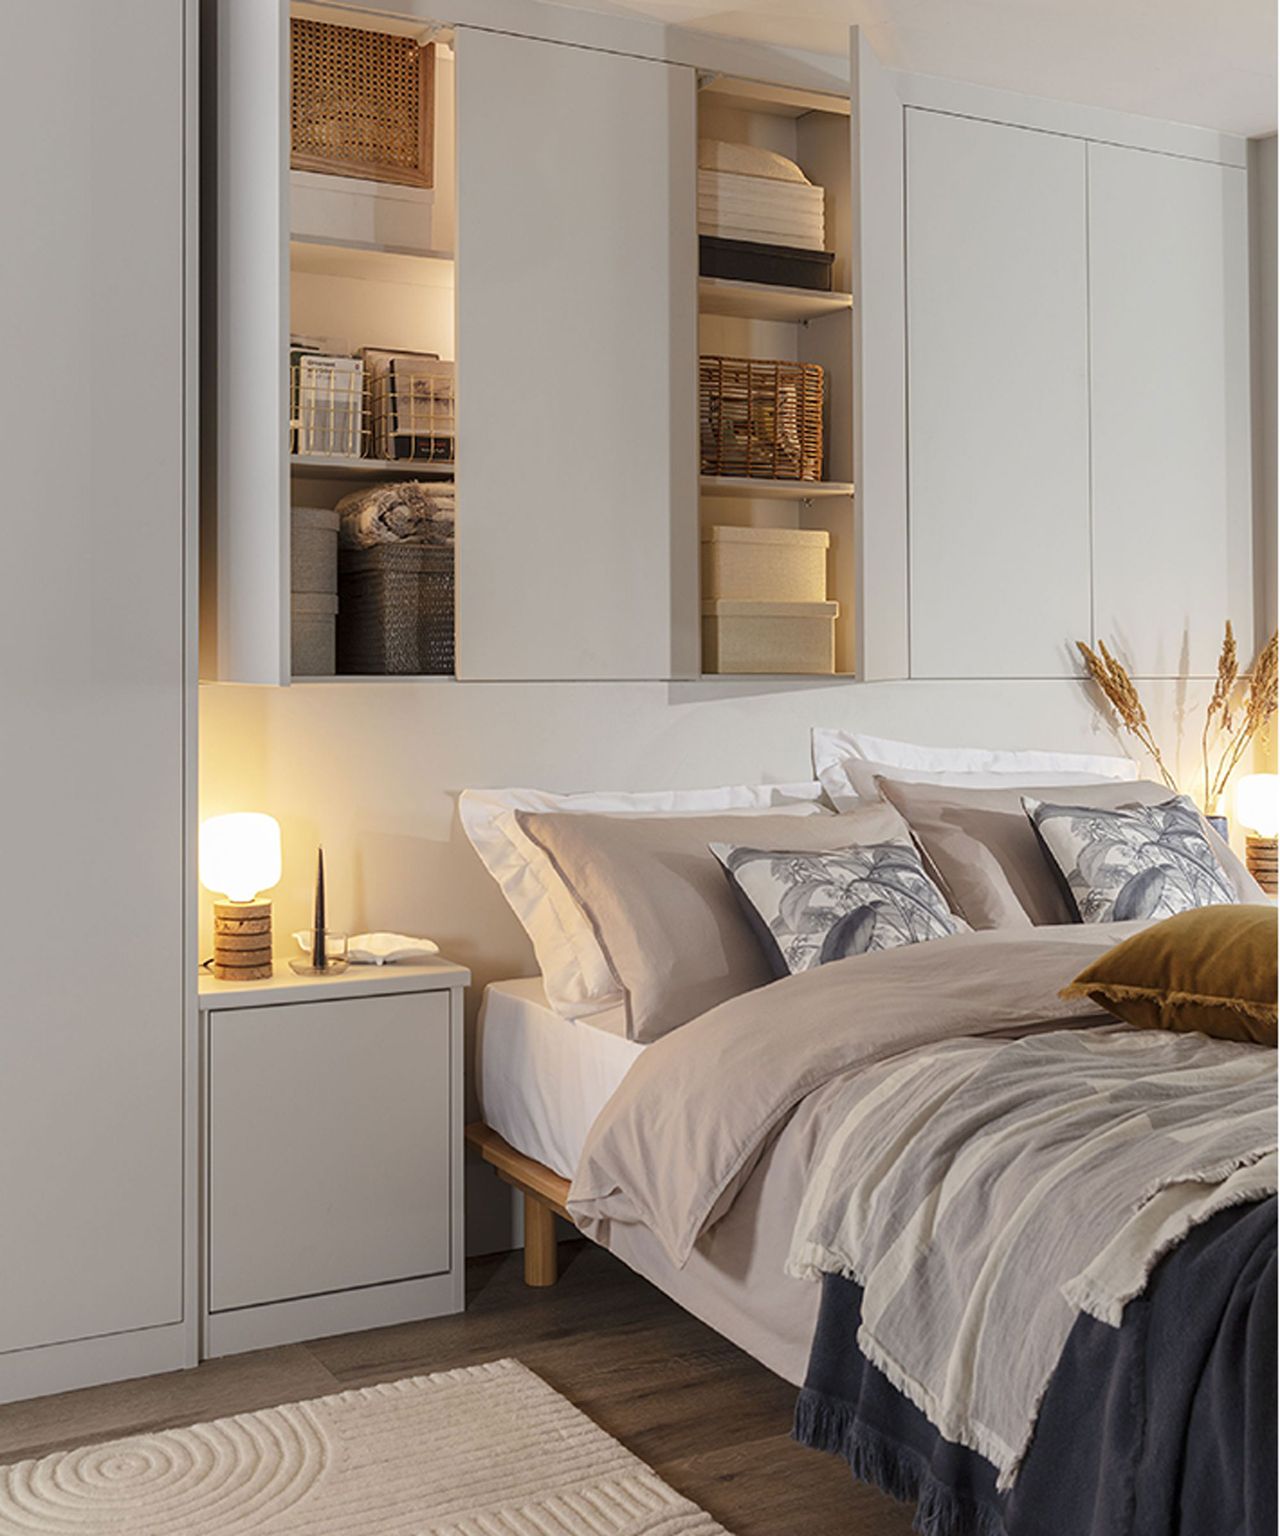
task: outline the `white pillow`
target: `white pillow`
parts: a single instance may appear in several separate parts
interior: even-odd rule
[[[902,782],[918,782],[958,788],[1003,788],[1013,784],[1030,788],[1137,780],[1139,767],[1128,757],[1030,750],[929,747],[815,726],[811,734],[815,770],[823,788],[838,812],[881,798],[875,780],[880,775]]]
[[[622,1006],[624,992],[573,892],[565,884],[547,854],[520,828],[516,811],[577,814],[698,815],[721,812],[818,814],[827,811],[818,782],[786,785],[738,786],[687,791],[555,793],[529,789],[465,790],[459,798],[459,812],[464,831],[533,943],[550,1007],[566,1018],[591,1018]]]

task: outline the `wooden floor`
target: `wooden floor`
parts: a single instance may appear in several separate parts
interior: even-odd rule
[[[0,1462],[9,1462],[95,1441],[232,1414],[388,1380],[513,1356],[531,1368],[737,1536],[910,1536],[908,1508],[854,1484],[842,1462],[797,1447],[788,1436],[795,1391],[678,1307],[603,1251],[589,1244],[566,1246],[563,1279],[553,1289],[531,1290],[523,1286],[519,1254],[474,1261],[468,1266],[468,1309],[454,1317],[247,1354],[205,1364],[198,1369],[0,1407]]]

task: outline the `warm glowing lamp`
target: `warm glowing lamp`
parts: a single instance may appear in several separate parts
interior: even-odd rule
[[[1245,776],[1238,781],[1236,792],[1236,818],[1249,834],[1246,840],[1246,861],[1250,872],[1268,894],[1277,895],[1278,884],[1277,835],[1280,830],[1280,774],[1264,773]]]
[[[214,973],[219,979],[243,981],[267,978],[272,975],[272,904],[259,898],[259,893],[276,886],[282,875],[281,829],[273,817],[259,813],[232,813],[206,819],[199,829],[199,879],[206,888],[227,898],[214,903],[215,938]]]

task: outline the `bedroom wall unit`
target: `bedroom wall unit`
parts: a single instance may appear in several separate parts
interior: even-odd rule
[[[194,1053],[194,668],[195,390],[195,5],[159,0],[105,8],[94,0],[15,0],[4,9],[7,46],[0,50],[0,118],[8,151],[10,211],[0,262],[0,308],[12,361],[3,388],[3,437],[11,504],[0,584],[0,713],[7,724],[0,774],[5,814],[0,912],[9,959],[0,1011],[0,1401],[182,1366],[195,1361],[191,1119],[186,1113]]]
[[[859,416],[864,428],[858,470],[889,574],[899,551],[886,527],[898,512],[910,677],[1043,677],[1078,674],[1074,638],[1107,638],[1140,676],[1211,675],[1227,615],[1242,636],[1254,633],[1245,145],[1231,136],[884,71],[855,38],[855,133],[861,141]],[[873,377],[887,388],[872,402]]]
[[[406,32],[437,44],[436,161],[433,189],[392,188],[287,170],[287,0],[213,0],[211,162],[218,206],[216,379],[207,519],[204,672],[219,681],[289,682],[288,501],[329,507],[356,482],[401,473],[384,463],[288,459],[285,365],[289,331],[424,349],[458,361],[456,678],[475,681],[699,679],[699,534],[715,524],[822,529],[830,534],[829,595],[838,601],[836,673],[859,679],[1078,676],[1073,639],[1111,637],[1141,674],[1207,673],[1225,613],[1250,634],[1252,568],[1244,144],[1225,135],[886,71],[856,29],[847,80],[765,48],[540,7],[465,0],[440,30],[413,3],[379,13],[360,5],[295,4],[294,13]],[[699,276],[695,185],[699,135],[748,142],[784,153],[825,191],[833,293]],[[698,475],[697,353],[820,364],[826,370],[825,457],[820,483]],[[411,472],[439,478],[455,467],[436,463]]]

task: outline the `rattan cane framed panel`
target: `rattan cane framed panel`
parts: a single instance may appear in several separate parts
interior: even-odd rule
[[[433,186],[434,44],[423,45],[409,37],[297,17],[291,18],[291,166],[296,169],[427,188]]]

